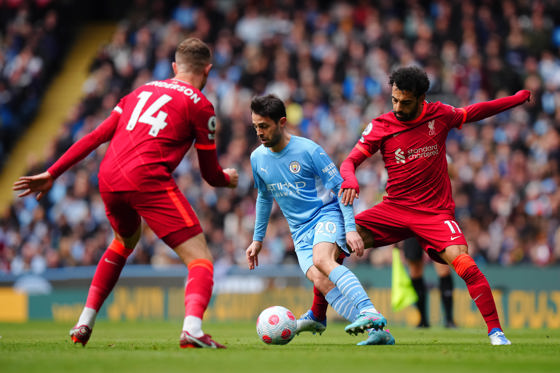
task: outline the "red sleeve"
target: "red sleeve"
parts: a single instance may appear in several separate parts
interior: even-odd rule
[[[225,174],[217,159],[216,146],[215,142],[216,120],[215,113],[212,104],[209,102],[199,110],[196,115],[195,132],[195,142],[194,146],[197,151],[200,171],[202,176],[211,186],[218,187],[223,187],[228,185],[230,181],[229,175]]]
[[[195,147],[205,149],[209,149],[215,146],[215,134],[217,122],[214,109],[211,103],[209,101],[192,115],[193,119],[195,139]]]
[[[359,142],[352,150],[346,159],[342,163],[340,169],[340,173],[344,180],[341,186],[341,189],[354,189],[359,194],[359,184],[355,175],[356,168],[366,159],[368,158],[366,151],[362,148]]]
[[[203,178],[211,185],[215,187],[223,187],[229,185],[230,180],[229,175],[223,172],[223,168],[219,165],[215,148],[211,150],[207,150],[199,148],[197,148],[198,159],[199,163],[199,167]]]
[[[47,170],[55,179],[75,164],[84,158],[101,144],[110,140],[112,137],[116,128],[121,114],[118,111],[114,110],[108,118],[104,121],[94,130],[76,142]]]
[[[514,95],[490,101],[470,105],[464,108],[466,112],[466,122],[473,122],[478,121],[519,105],[530,99],[531,92],[527,90],[521,90]]]

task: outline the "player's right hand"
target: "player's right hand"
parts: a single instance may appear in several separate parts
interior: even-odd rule
[[[354,200],[355,199],[359,198],[359,190],[360,192],[358,181],[354,178],[350,179],[347,179],[343,181],[340,187],[338,195],[339,201],[346,206],[348,205],[352,205]]]
[[[42,199],[45,194],[53,187],[54,179],[49,172],[44,172],[31,176],[21,176],[13,185],[13,191],[24,191],[17,196],[20,197],[24,197],[33,193],[38,192],[36,198],[38,201]]]
[[[238,183],[238,178],[239,178],[237,170],[232,168],[227,168],[222,171],[225,173],[229,176],[230,180],[230,181],[227,187],[229,188],[233,188],[237,187]]]
[[[258,266],[258,255],[262,248],[262,242],[260,241],[253,241],[246,251],[246,255],[249,269],[252,270],[257,266]]]
[[[355,189],[348,188],[350,189],[340,189],[339,194],[339,198],[340,202],[346,206],[348,205],[352,205],[355,199],[359,198],[359,196],[358,191],[357,193]]]

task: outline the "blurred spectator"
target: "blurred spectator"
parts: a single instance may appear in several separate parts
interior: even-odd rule
[[[64,17],[71,5],[63,2],[39,1],[9,1],[0,3],[0,169],[17,140],[26,129],[36,114],[41,98],[51,78],[60,67],[60,63],[69,44],[73,26],[71,22],[72,18]]]

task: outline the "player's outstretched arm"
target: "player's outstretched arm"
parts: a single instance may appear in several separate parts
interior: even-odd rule
[[[489,117],[529,101],[531,97],[531,92],[527,90],[521,90],[511,96],[503,97],[498,99],[485,102],[477,103],[468,106],[463,109],[466,111],[466,122],[475,122]]]
[[[14,183],[13,188],[14,191],[24,191],[18,195],[19,198],[24,197],[33,193],[38,193],[36,197],[37,200],[41,200],[46,193],[52,188],[54,181],[53,176],[49,172],[45,172],[30,176],[22,176]]]
[[[257,266],[258,266],[258,255],[262,248],[262,242],[260,241],[253,241],[246,251],[246,255],[249,269],[252,270]]]

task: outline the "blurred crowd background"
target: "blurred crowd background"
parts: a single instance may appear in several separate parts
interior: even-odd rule
[[[286,101],[291,132],[308,137],[322,145],[339,166],[372,118],[391,110],[388,74],[399,66],[417,65],[426,70],[432,83],[427,98],[459,107],[516,93],[518,89],[531,89],[533,102],[451,132],[447,146],[457,219],[468,240],[470,252],[477,262],[512,266],[522,264],[541,266],[560,264],[560,2],[556,0],[418,0],[340,1],[296,0],[194,1],[134,0],[119,22],[111,41],[99,48],[84,86],[67,87],[84,98],[68,115],[44,160],[29,165],[28,173],[42,172],[74,142],[97,126],[109,113],[123,95],[147,81],[170,78],[175,45],[187,36],[197,36],[212,46],[214,65],[204,93],[213,102],[219,119],[217,142],[221,166],[237,168],[241,176],[237,190],[213,189],[201,179],[195,154],[192,150],[176,170],[176,181],[197,213],[219,268],[246,267],[245,250],[252,238],[256,197],[248,154],[259,145],[251,125],[249,103],[253,96],[273,92]],[[97,189],[97,169],[107,146],[103,146],[58,179],[50,194],[39,203],[32,198],[16,199],[0,225],[0,273],[39,273],[48,268],[95,265],[113,237]],[[70,42],[62,21],[66,1],[6,1],[0,13],[0,120],[4,160],[14,138],[25,130],[46,86]],[[270,222],[264,248],[259,260],[261,264],[296,263],[293,246],[286,222],[275,206]],[[358,213],[381,200],[387,177],[381,157],[377,154],[358,169],[361,193],[355,208]],[[178,263],[178,257],[146,227],[142,239],[128,262],[164,266]],[[351,257],[348,263],[381,266],[391,263],[390,248],[369,250],[364,258]]]

